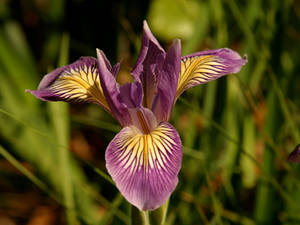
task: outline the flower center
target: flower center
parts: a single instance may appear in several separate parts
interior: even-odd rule
[[[150,132],[150,130],[147,122],[142,112],[140,111],[138,111],[137,114],[138,118],[144,133],[147,134],[151,133]]]

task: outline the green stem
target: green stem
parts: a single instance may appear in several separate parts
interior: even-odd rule
[[[71,159],[70,154],[68,148],[58,147],[57,151],[58,151],[59,168],[63,178],[62,182],[62,191],[64,198],[64,204],[67,206],[66,213],[68,223],[73,225],[79,224],[77,217],[75,201],[74,196],[73,182],[71,168]],[[68,105],[64,103],[49,103],[49,108],[50,116],[56,136],[56,139],[59,146],[69,146],[70,133]],[[68,34],[63,34],[62,38],[61,45],[59,60],[59,66],[66,64],[68,60],[69,38]]]
[[[131,225],[150,225],[149,215],[149,211],[141,211],[135,207],[133,205],[131,208]]]
[[[166,218],[169,204],[169,198],[161,207],[155,210],[150,213],[150,220],[152,225],[164,225],[165,223]]]
[[[147,211],[141,211],[142,216],[143,214],[143,219],[144,225],[150,225],[149,216],[149,212]]]

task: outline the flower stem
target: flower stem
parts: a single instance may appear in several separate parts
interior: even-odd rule
[[[165,223],[166,218],[168,209],[169,202],[169,198],[166,203],[165,203],[159,208],[151,212],[150,216],[150,220],[152,225],[164,225]]]
[[[142,225],[150,225],[149,216],[149,212],[147,211],[141,211],[141,213],[143,216],[143,220],[144,224]]]
[[[137,207],[132,206],[131,211],[131,225],[150,225],[149,212],[150,211],[141,211],[136,208]]]

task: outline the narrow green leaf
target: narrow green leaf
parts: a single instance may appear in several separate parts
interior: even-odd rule
[[[0,145],[0,154],[15,167],[23,174],[33,183],[37,186],[42,190],[46,192],[50,196],[58,202],[62,202],[60,200],[53,191],[49,189],[49,187],[45,184],[31,172],[20,163],[6,150]]]
[[[244,150],[250,155],[254,158],[255,158],[255,143],[256,145],[255,136],[255,125],[253,119],[249,115],[247,116],[246,116],[244,120],[243,135],[243,143],[242,145]],[[255,186],[257,177],[256,174],[256,164],[245,155],[243,153],[240,158],[240,163],[242,175],[242,179],[243,185],[247,188],[252,188]]]
[[[70,163],[70,154],[68,148],[58,147],[58,157],[61,174],[63,178],[62,183],[62,187],[65,204],[67,207],[67,215],[68,223],[74,225],[79,223],[76,217],[75,203],[74,196],[73,184],[71,168]],[[69,108],[67,103],[55,102],[48,103],[49,109],[50,117],[52,121],[55,132],[58,145],[63,146],[69,146],[69,137],[70,133],[69,122]],[[59,60],[59,65],[66,64],[68,59],[69,36],[65,34],[62,37],[61,48]]]

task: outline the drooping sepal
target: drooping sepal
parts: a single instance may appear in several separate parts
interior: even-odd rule
[[[241,68],[247,61],[247,57],[241,58],[239,54],[232,50],[227,48],[212,50],[207,51],[199,52],[189,55],[182,57],[181,62],[181,69],[178,82],[177,93],[177,98],[187,89],[195,86],[209,82],[209,81],[217,79],[227,74],[239,72]]]
[[[122,195],[132,204],[141,210],[153,210],[159,207],[166,202],[170,195],[174,190],[177,184],[178,180],[177,176],[181,166],[182,152],[182,148],[180,138],[175,129],[167,122],[161,122],[154,130],[148,134],[141,133],[138,129],[133,126],[123,128],[110,143],[106,151],[106,166],[110,175],[115,182]]]
[[[96,59],[92,57],[81,57],[80,59],[73,63],[69,65],[58,68],[46,75],[44,77],[40,83],[37,90],[26,90],[38,98],[44,101],[56,101],[79,102],[87,102],[94,103],[100,105],[109,112],[109,108],[103,93],[99,77],[99,73]]]

